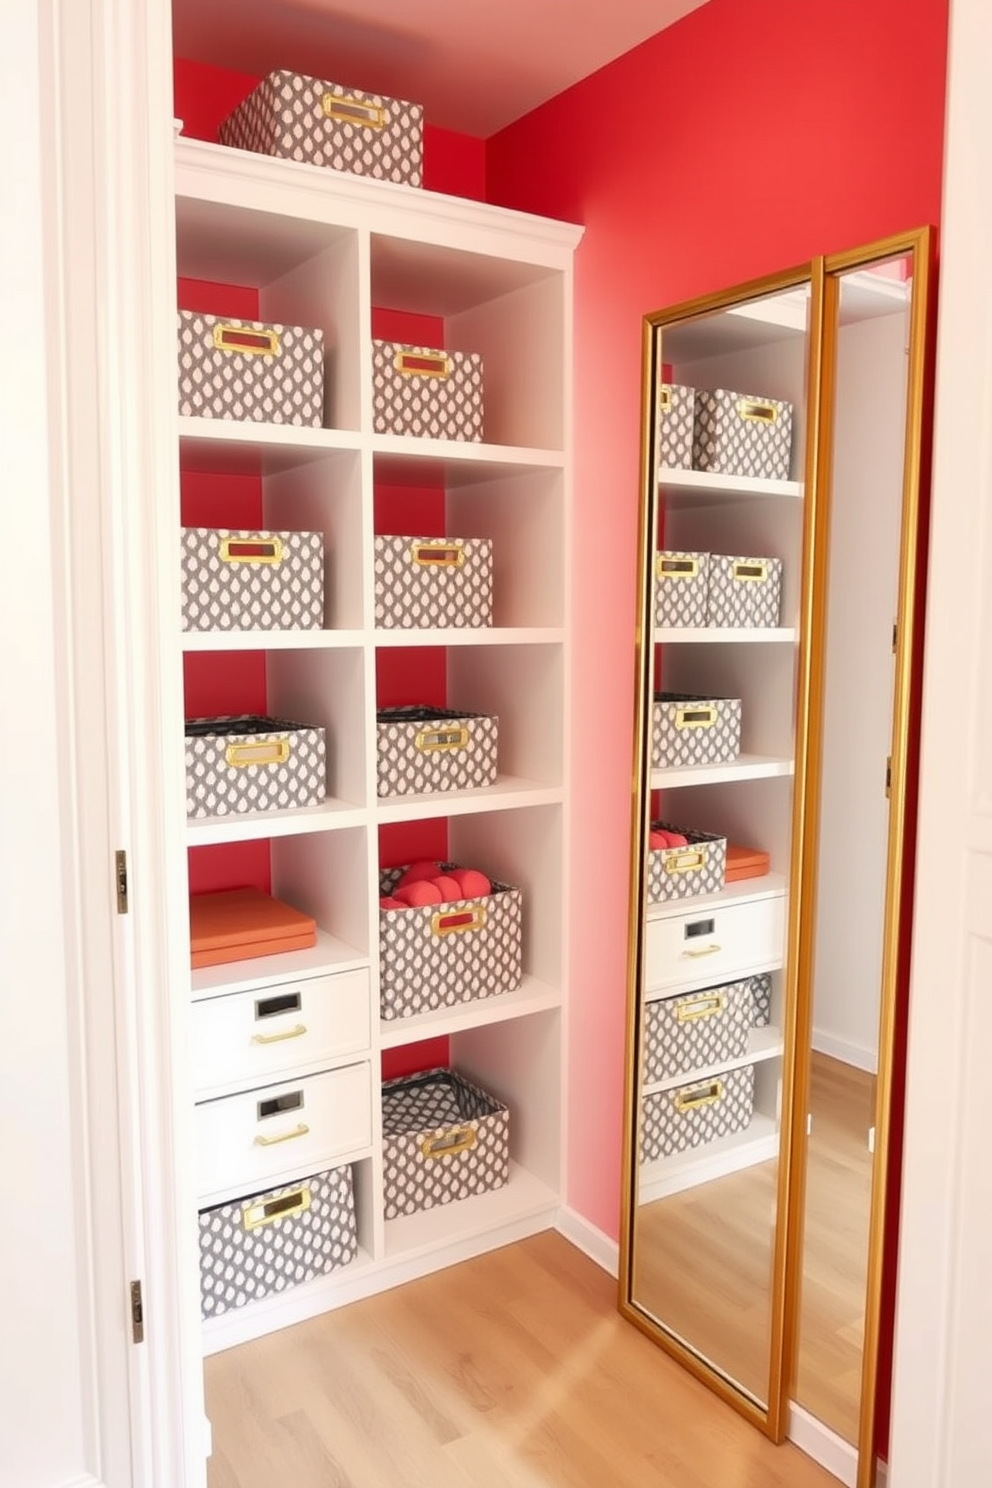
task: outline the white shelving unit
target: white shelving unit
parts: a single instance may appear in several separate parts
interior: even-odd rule
[[[755,1075],[754,1113],[746,1130],[640,1166],[638,1198],[643,1205],[775,1157],[778,1152],[784,1019],[782,988],[794,776],[795,694],[804,502],[804,443],[806,295],[796,291],[664,330],[661,351],[672,382],[692,387],[733,389],[793,403],[792,479],[774,480],[661,467],[658,472],[660,527],[656,547],[670,550],[779,557],[784,563],[780,625],[765,629],[655,627],[652,634],[662,689],[700,696],[742,699],[741,754],[729,764],[651,768],[646,785],[653,794],[652,818],[726,836],[730,841],[770,852],[769,874],[728,884],[717,894],[650,905],[647,911],[643,1005],[761,974],[772,974],[771,1024],[751,1030],[746,1054],[642,1086],[642,1100],[751,1065]],[[687,936],[706,931],[701,941],[680,941],[680,926]]]
[[[569,478],[572,257],[581,229],[469,202],[180,139],[175,146],[177,260],[180,277],[257,290],[260,319],[323,328],[328,355],[325,427],[316,429],[180,417],[176,436],[182,478],[197,495],[214,490],[227,515],[202,525],[314,530],[324,534],[326,599],[323,629],[311,631],[177,632],[177,643],[197,678],[197,699],[241,665],[263,680],[268,713],[320,723],[328,738],[328,799],[312,809],[191,820],[185,832],[189,853],[233,853],[227,873],[237,883],[237,853],[266,852],[273,893],[314,915],[320,932],[314,949],[193,972],[190,1000],[272,995],[288,983],[367,973],[372,1012],[368,1047],[347,1059],[367,1063],[373,1093],[369,1144],[352,1154],[359,1246],[358,1259],[326,1277],[238,1309],[204,1325],[205,1351],[223,1348],[553,1224],[561,1198],[565,1080],[568,757],[567,745]],[[436,832],[443,821],[449,855],[523,890],[525,976],[519,990],[402,1019],[379,1019],[378,958],[378,869],[396,860],[381,833]],[[384,1222],[378,1090],[381,1055],[439,1037],[449,1039],[451,1065],[508,1102],[512,1176],[503,1189],[401,1219]],[[499,714],[499,778],[490,788],[424,796],[376,797],[377,659],[400,649],[442,655],[448,707]],[[429,535],[419,506],[426,488],[443,507],[446,537],[490,537],[494,553],[494,624],[486,630],[394,630],[375,627],[373,595],[375,496],[380,487],[410,491],[406,535]],[[373,432],[371,350],[373,310],[437,316],[441,346],[483,353],[486,443],[472,444]],[[290,1143],[266,1187],[296,1180],[321,1165],[301,1167]],[[254,501],[260,517],[237,519],[240,500]]]

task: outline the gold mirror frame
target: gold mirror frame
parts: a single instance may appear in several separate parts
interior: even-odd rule
[[[639,525],[629,938],[619,1290],[619,1312],[774,1441],[783,1440],[795,1372],[801,1284],[812,1003],[811,974],[814,945],[829,525],[840,276],[883,259],[909,254],[913,264],[902,502],[888,849],[874,1162],[873,1166],[859,1440],[858,1488],[871,1488],[875,1475],[875,1419],[891,1124],[890,1109],[899,1012],[897,994],[906,983],[914,845],[925,512],[920,494],[929,470],[923,431],[930,405],[933,358],[933,310],[930,293],[934,248],[933,231],[925,227],[645,316],[642,340],[641,512]],[[807,420],[800,615],[797,642],[795,766],[784,992],[782,1103],[771,1297],[769,1380],[764,1408],[660,1324],[632,1296],[633,1242],[637,1200],[637,1112],[640,1080],[640,1003],[645,941],[645,839],[650,792],[644,787],[654,674],[654,648],[651,642],[652,562],[660,508],[653,392],[661,376],[664,329],[753,300],[809,284],[810,292],[807,356]]]

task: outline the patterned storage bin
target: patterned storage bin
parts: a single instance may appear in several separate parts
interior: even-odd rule
[[[320,427],[323,415],[324,349],[322,330],[216,316],[182,309],[178,313],[178,407],[179,415]]]
[[[182,625],[184,630],[317,629],[323,627],[324,597],[324,557],[322,533],[183,528],[182,541]]]
[[[724,886],[727,838],[719,835],[692,831],[660,821],[651,823],[652,829],[661,829],[679,833],[688,839],[688,846],[653,850],[648,853],[648,881],[647,900],[649,904],[719,893]]]
[[[749,979],[752,1004],[752,1026],[757,1027],[768,1026],[771,1020],[771,1001],[772,983],[770,974],[760,974]]]
[[[258,84],[219,128],[219,142],[226,146],[419,187],[422,182],[423,106],[282,70],[274,70]]]
[[[450,1069],[438,1068],[382,1084],[384,1211],[386,1220],[503,1187],[509,1179],[509,1112],[507,1106]]]
[[[483,436],[483,365],[481,355],[384,341],[373,341],[373,424],[374,432],[461,441],[481,441]]]
[[[706,626],[708,622],[708,582],[709,554],[696,552],[662,551],[656,554],[654,615],[655,627],[693,628]]]
[[[187,813],[189,818],[287,809],[321,804],[326,797],[324,729],[259,715],[232,715],[185,720],[186,745]]]
[[[296,1183],[201,1211],[199,1218],[201,1317],[213,1317],[349,1264],[358,1253],[351,1166],[320,1173]]]
[[[485,539],[442,539],[376,535],[374,546],[375,626],[385,628],[484,628],[492,625],[493,575],[492,541]]]
[[[522,981],[522,891],[492,880],[492,894],[475,900],[459,900],[444,904],[379,910],[380,1002],[381,1018],[389,1020],[514,991]],[[380,895],[389,897],[405,869],[400,866],[380,872]]]
[[[642,1164],[715,1141],[747,1129],[752,1119],[754,1104],[754,1065],[748,1065],[715,1077],[644,1097],[641,1111],[640,1160]]]
[[[693,468],[711,473],[751,477],[769,480],[789,479],[790,473],[793,407],[791,403],[723,390],[704,391],[697,389],[695,399],[693,451]]]
[[[692,464],[694,424],[695,392],[693,388],[676,385],[661,384],[658,394],[658,435],[659,467],[663,470],[689,470]]]
[[[379,797],[481,788],[494,784],[497,777],[498,717],[428,707],[406,706],[377,711],[377,792]]]
[[[740,699],[710,698],[680,693],[659,692],[654,695],[651,763],[654,768],[730,763],[737,759],[740,751],[742,704]]]
[[[712,554],[709,561],[708,623],[712,626],[729,627],[777,627],[780,621],[783,569],[782,559],[766,557],[748,557]]]
[[[649,1001],[645,1008],[643,1065],[643,1082],[650,1083],[713,1067],[746,1054],[753,1020],[754,1002],[751,978],[689,994]]]

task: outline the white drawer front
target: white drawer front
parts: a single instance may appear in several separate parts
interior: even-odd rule
[[[363,969],[272,986],[261,991],[237,993],[194,1003],[191,1009],[191,1054],[196,1096],[239,1084],[265,1082],[301,1068],[311,1067],[369,1049],[371,1037],[369,973]]]
[[[243,1186],[245,1193],[304,1167],[315,1172],[332,1165],[335,1157],[372,1145],[372,1094],[371,1065],[366,1062],[202,1103],[195,1107],[198,1195],[201,1200]]]
[[[784,955],[785,895],[703,911],[693,911],[648,922],[646,938],[646,983],[648,991],[691,982],[713,982],[757,966],[780,961]]]

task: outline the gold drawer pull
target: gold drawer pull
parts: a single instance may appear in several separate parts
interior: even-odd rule
[[[366,128],[381,129],[386,125],[386,112],[384,106],[370,104],[354,98],[337,96],[329,93],[323,93],[321,100],[321,108],[325,117],[359,125]]]
[[[663,857],[663,867],[666,874],[673,876],[689,872],[705,867],[707,859],[707,853],[705,849],[695,849],[690,851],[678,850]]]
[[[708,1105],[718,1103],[724,1096],[724,1083],[720,1080],[714,1080],[709,1086],[702,1090],[687,1094],[681,1090],[676,1093],[674,1104],[677,1111],[681,1114],[685,1114]]]
[[[711,728],[717,723],[718,709],[713,705],[703,707],[683,706],[676,708],[675,721],[675,727],[680,730],[695,728]]]
[[[299,1138],[309,1134],[310,1129],[308,1125],[300,1122],[296,1128],[288,1132],[273,1136],[257,1135],[254,1139],[254,1144],[261,1147],[269,1147]]]
[[[447,751],[464,749],[469,743],[469,731],[467,727],[421,730],[415,738],[415,748],[421,752]]]
[[[662,385],[659,390],[659,396],[658,401],[659,411],[665,413],[670,411],[672,404],[672,398],[671,387],[667,385]]]
[[[679,1004],[676,1014],[678,1023],[685,1023],[707,1018],[723,1013],[727,1005],[726,995],[718,994],[690,1003]],[[702,954],[711,954],[708,950]]]
[[[456,1128],[437,1136],[423,1138],[420,1145],[422,1157],[426,1160],[455,1155],[473,1148],[476,1142],[476,1129],[470,1126]]]
[[[746,398],[739,400],[737,406],[739,415],[742,419],[770,424],[776,422],[778,415],[778,411],[772,403]]]
[[[291,750],[289,739],[256,742],[231,743],[225,750],[225,759],[228,766],[234,768],[245,768],[262,765],[283,764],[289,759]]]
[[[440,542],[418,544],[410,549],[409,557],[411,562],[418,566],[434,566],[463,567],[465,561],[464,546],[460,543],[448,543]]]
[[[397,351],[394,356],[394,369],[404,376],[418,376],[442,379],[447,379],[451,374],[453,367],[450,357],[443,352],[433,353]]]
[[[734,582],[765,582],[768,578],[768,566],[766,560],[750,560],[748,561],[735,561],[732,570]]]
[[[670,558],[660,554],[656,560],[656,576],[660,579],[690,579],[698,576],[699,562],[697,558]]]
[[[251,1041],[255,1045],[269,1045],[303,1036],[308,1032],[307,1025],[297,1024],[292,1028],[282,1032],[270,1034],[254,1034]]]
[[[438,911],[432,916],[431,925],[432,934],[439,936],[479,930],[484,927],[486,920],[486,909],[483,904],[477,903],[466,909],[451,911]]]
[[[236,538],[228,537],[221,540],[220,549],[220,561],[230,564],[249,562],[271,564],[278,564],[283,560],[284,546],[280,538]]]
[[[681,954],[683,958],[694,959],[700,959],[718,953],[723,949],[719,944],[713,944],[705,948],[697,950],[684,950]]]
[[[311,1190],[307,1185],[293,1192],[246,1206],[242,1213],[242,1223],[245,1231],[252,1232],[268,1224],[303,1213],[311,1208]]]
[[[230,324],[217,324],[213,330],[213,348],[229,353],[239,353],[249,355],[267,355],[278,356],[280,352],[280,339],[278,334],[273,328],[261,330]]]

